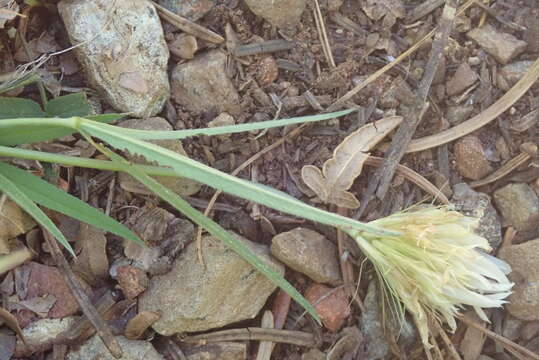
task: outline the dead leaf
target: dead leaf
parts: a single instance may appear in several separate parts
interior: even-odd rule
[[[29,310],[35,313],[40,317],[43,318],[47,317],[50,310],[54,305],[58,299],[54,295],[46,294],[47,295],[35,297],[30,299],[18,302],[14,308],[25,309]]]
[[[10,200],[5,200],[2,207],[0,202],[0,254],[9,254],[8,240],[25,233],[36,225],[32,218],[28,215],[14,202]]]
[[[4,320],[5,324],[19,336],[22,341],[26,344],[26,339],[25,339],[21,329],[15,316],[13,315],[2,307],[0,307],[0,319]]]
[[[4,28],[6,22],[13,20],[16,16],[21,15],[17,12],[19,12],[19,7],[17,3],[13,0],[2,0],[4,1],[0,1],[0,29]]]
[[[337,146],[333,153],[333,157],[325,162],[321,171],[317,167],[310,165],[302,167],[302,179],[317,195],[324,202],[335,204],[341,207],[354,209],[359,207],[359,202],[355,196],[348,191],[354,181],[361,173],[364,163],[370,155],[367,152],[386,136],[392,130],[401,123],[403,117],[397,116],[391,116],[366,125],[357,130],[344,139],[342,143]]]
[[[103,231],[99,229],[84,223],[81,223],[80,227],[79,238],[80,245],[82,248],[80,255],[77,257],[74,268],[88,282],[95,285],[99,283],[108,276],[109,264],[106,251],[106,247],[107,241]]]
[[[162,316],[159,313],[150,311],[144,311],[138,314],[127,323],[124,334],[126,338],[134,340],[139,339],[146,330]]]

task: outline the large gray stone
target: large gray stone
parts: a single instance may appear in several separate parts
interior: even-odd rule
[[[143,0],[116,0],[112,2],[108,0],[64,0],[57,4],[59,12],[65,24],[72,45],[87,42],[83,45],[75,48],[75,52],[86,74],[90,85],[96,88],[117,111],[130,112],[133,116],[142,117],[153,116],[161,110],[170,93],[170,89],[167,74],[168,50],[159,18],[151,2]]]
[[[518,39],[514,36],[508,33],[499,32],[496,28],[489,24],[486,24],[481,27],[476,27],[467,33],[468,37],[473,40],[482,48],[502,64],[506,64],[525,50],[527,45],[526,42]]]
[[[312,230],[299,227],[287,232],[281,233],[272,238],[271,254],[291,268],[306,275],[315,281],[321,283],[327,283],[333,285],[338,285],[341,281],[340,270],[338,258],[338,254],[336,246],[323,236]]]
[[[215,4],[216,0],[159,0],[159,2],[162,6],[179,15],[187,18],[192,21],[196,21],[205,15],[209,11],[210,11]]]
[[[161,311],[162,316],[153,326],[154,330],[163,335],[168,336],[176,333],[201,331],[224,326],[231,323],[255,317],[276,287],[273,283],[215,237],[205,236],[202,242],[202,249],[205,265],[200,263],[197,257],[197,245],[193,241],[174,262],[172,270],[165,275],[152,277],[148,290],[139,298],[139,311]],[[280,274],[284,275],[284,266],[271,257],[267,246],[251,242],[237,235],[233,235],[258,255],[260,259]]]
[[[162,360],[165,358],[156,351],[152,344],[148,341],[138,340],[129,340],[122,336],[117,336],[116,338],[123,351],[123,356],[119,359],[114,358],[107,349],[98,335],[95,335],[85,342],[78,350],[70,352],[67,356],[67,360],[92,360],[96,359],[103,360]]]
[[[511,266],[512,272],[508,275],[509,279],[515,283],[512,294],[508,297],[508,303],[505,307],[511,315],[521,320],[528,321],[532,321],[539,320],[539,239],[535,239],[524,243],[501,248],[498,254],[499,258],[503,259]]]
[[[508,225],[512,225],[518,230],[530,230],[539,226],[539,198],[533,189],[528,185],[524,183],[516,183],[507,185],[502,188],[495,191],[493,197],[496,205],[504,219],[504,224]]]
[[[213,50],[196,56],[193,60],[183,63],[177,65],[174,69],[171,76],[172,96],[174,100],[188,110],[194,112],[201,112],[215,109],[219,113],[224,111],[234,114],[238,113],[239,107],[239,96],[235,87],[230,79],[226,74],[225,68],[226,64],[226,55],[219,50]]]

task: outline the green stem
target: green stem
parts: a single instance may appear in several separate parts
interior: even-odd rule
[[[58,164],[66,166],[71,166],[89,168],[108,171],[122,171],[124,170],[115,163],[111,161],[84,158],[44,152],[10,147],[0,146],[0,156],[34,160]],[[148,175],[153,176],[159,176],[180,177],[173,169],[156,166],[142,165],[134,165],[133,165]]]

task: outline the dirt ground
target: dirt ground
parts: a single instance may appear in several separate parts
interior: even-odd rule
[[[251,11],[243,0],[224,0],[193,12],[205,12],[196,23],[226,38],[226,43],[215,44],[199,39],[195,57],[217,47],[227,54],[227,73],[240,97],[232,114],[236,124],[308,115],[324,112],[355,87],[366,81],[370,83],[337,108],[357,107],[357,111],[343,117],[306,126],[269,151],[263,150],[290,134],[293,127],[269,129],[263,136],[239,134],[215,137],[192,137],[182,142],[188,156],[229,174],[254,155],[260,156],[237,176],[272,187],[310,204],[367,222],[400,211],[420,202],[441,203],[401,172],[392,177],[384,197],[367,196],[377,179],[377,166],[366,166],[350,190],[364,206],[351,210],[324,204],[302,180],[302,168],[306,165],[322,166],[337,146],[356,129],[391,115],[404,115],[404,122],[418,117],[413,99],[419,94],[433,49],[431,40],[371,82],[368,77],[397,58],[442,23],[444,1],[420,1],[326,0],[308,1],[299,23],[279,29]],[[537,82],[521,96],[511,98],[507,109],[473,131],[462,132],[454,140],[404,155],[398,162],[430,181],[447,199],[472,213],[482,197],[495,214],[491,244],[496,249],[530,243],[539,237],[539,222],[529,218],[522,227],[511,218],[512,209],[520,209],[525,215],[539,210],[520,201],[517,193],[505,204],[494,193],[515,183],[539,195],[539,173],[537,151],[539,140],[539,87]],[[512,1],[484,1],[456,16],[425,101],[430,103],[417,128],[410,131],[413,139],[435,135],[482,116],[524,76],[529,76],[539,53],[539,4],[536,0]],[[310,347],[276,343],[271,359],[425,359],[420,339],[415,334],[380,333],[389,340],[372,339],[379,314],[377,299],[367,295],[375,282],[371,267],[363,265],[355,302],[343,294],[348,311],[341,315],[336,307],[326,311],[343,319],[336,330],[319,326],[292,302],[283,328],[313,334],[317,345]],[[72,46],[54,1],[41,1],[42,6],[19,5],[25,17],[11,21],[0,33],[0,73],[6,73],[42,55]],[[335,245],[341,241],[336,230],[223,194],[218,199],[211,217],[221,225],[254,242],[270,246],[274,236],[301,226],[319,232]],[[181,215],[152,196],[128,192],[112,181],[114,173],[54,166],[69,192],[80,197],[84,193],[89,203],[102,209],[112,206],[111,214],[120,222],[138,226],[131,218],[141,208],[161,207],[180,219]],[[104,112],[115,111],[89,83],[72,51],[49,58],[40,68],[47,90],[58,95],[85,90]],[[526,307],[526,316],[516,316],[500,308],[490,312],[492,324],[484,324],[498,337],[505,337],[539,355],[539,302]],[[463,359],[510,359],[512,347],[462,322],[448,340]],[[175,129],[203,128],[224,111],[217,109],[190,111],[175,101],[174,85],[160,115]],[[198,359],[178,336],[165,337],[150,329],[140,338],[149,342],[167,359]],[[237,44],[255,44],[278,39],[293,42],[291,49],[237,57],[228,45],[235,33]],[[110,278],[89,283],[87,289],[93,302],[111,290],[116,305],[126,299],[117,281]],[[476,29],[493,27],[489,35],[494,43],[524,43],[522,50],[500,54],[469,35]],[[50,152],[98,155],[79,146],[79,137],[66,137],[39,147]],[[128,320],[138,313],[132,304],[106,315],[115,333],[121,334]],[[69,347],[49,341],[39,352],[14,358],[64,358]],[[122,257],[124,250],[117,238],[109,237],[103,250],[109,267]],[[287,267],[286,278],[303,294],[313,286],[314,280]],[[190,203],[204,211],[215,190],[204,185],[197,193],[187,197]],[[23,328],[42,317],[24,308],[12,311]],[[164,36],[169,46],[183,33],[175,26],[161,17]],[[261,327],[262,310],[255,319],[227,325],[220,330]],[[326,54],[315,17],[318,2],[332,59]],[[248,343],[246,357],[229,357],[259,359],[259,342],[237,337],[239,343]],[[363,258],[359,250],[346,240],[348,263],[362,265]],[[7,95],[40,100],[35,84]],[[371,155],[384,158],[394,133],[371,151]],[[55,266],[49,252],[42,251],[31,261],[48,266]],[[172,54],[168,62],[169,75],[177,64],[191,61]],[[276,311],[279,295],[272,294],[263,309]],[[81,225],[65,220],[61,228],[76,234]],[[440,340],[441,358],[450,359],[453,355]],[[427,3],[439,4],[423,15],[417,10]],[[8,33],[9,27],[23,34],[24,42]],[[535,281],[532,267],[529,274],[519,274],[524,281]],[[20,275],[0,275],[4,285]],[[161,226],[158,220],[146,219],[148,228]],[[37,169],[35,163],[13,162],[29,169]],[[12,353],[0,351],[0,360],[11,358]],[[208,350],[218,360],[222,350]],[[358,267],[354,267],[353,282],[358,281]],[[1,333],[0,342],[13,334]],[[365,313],[376,318],[370,324]]]

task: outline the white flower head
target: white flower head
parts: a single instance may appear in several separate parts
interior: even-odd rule
[[[381,228],[400,232],[401,236],[379,236],[353,230],[348,232],[373,264],[377,274],[387,291],[394,308],[400,317],[404,316],[401,305],[412,314],[415,320],[423,343],[429,347],[429,319],[440,322],[445,321],[453,332],[456,328],[455,318],[464,305],[472,305],[480,318],[489,322],[483,308],[501,307],[505,303],[504,299],[510,295],[512,286],[506,276],[510,271],[509,264],[487,254],[491,249],[486,239],[473,233],[478,220],[450,210],[446,207],[427,207],[414,211],[402,212],[370,222]]]

